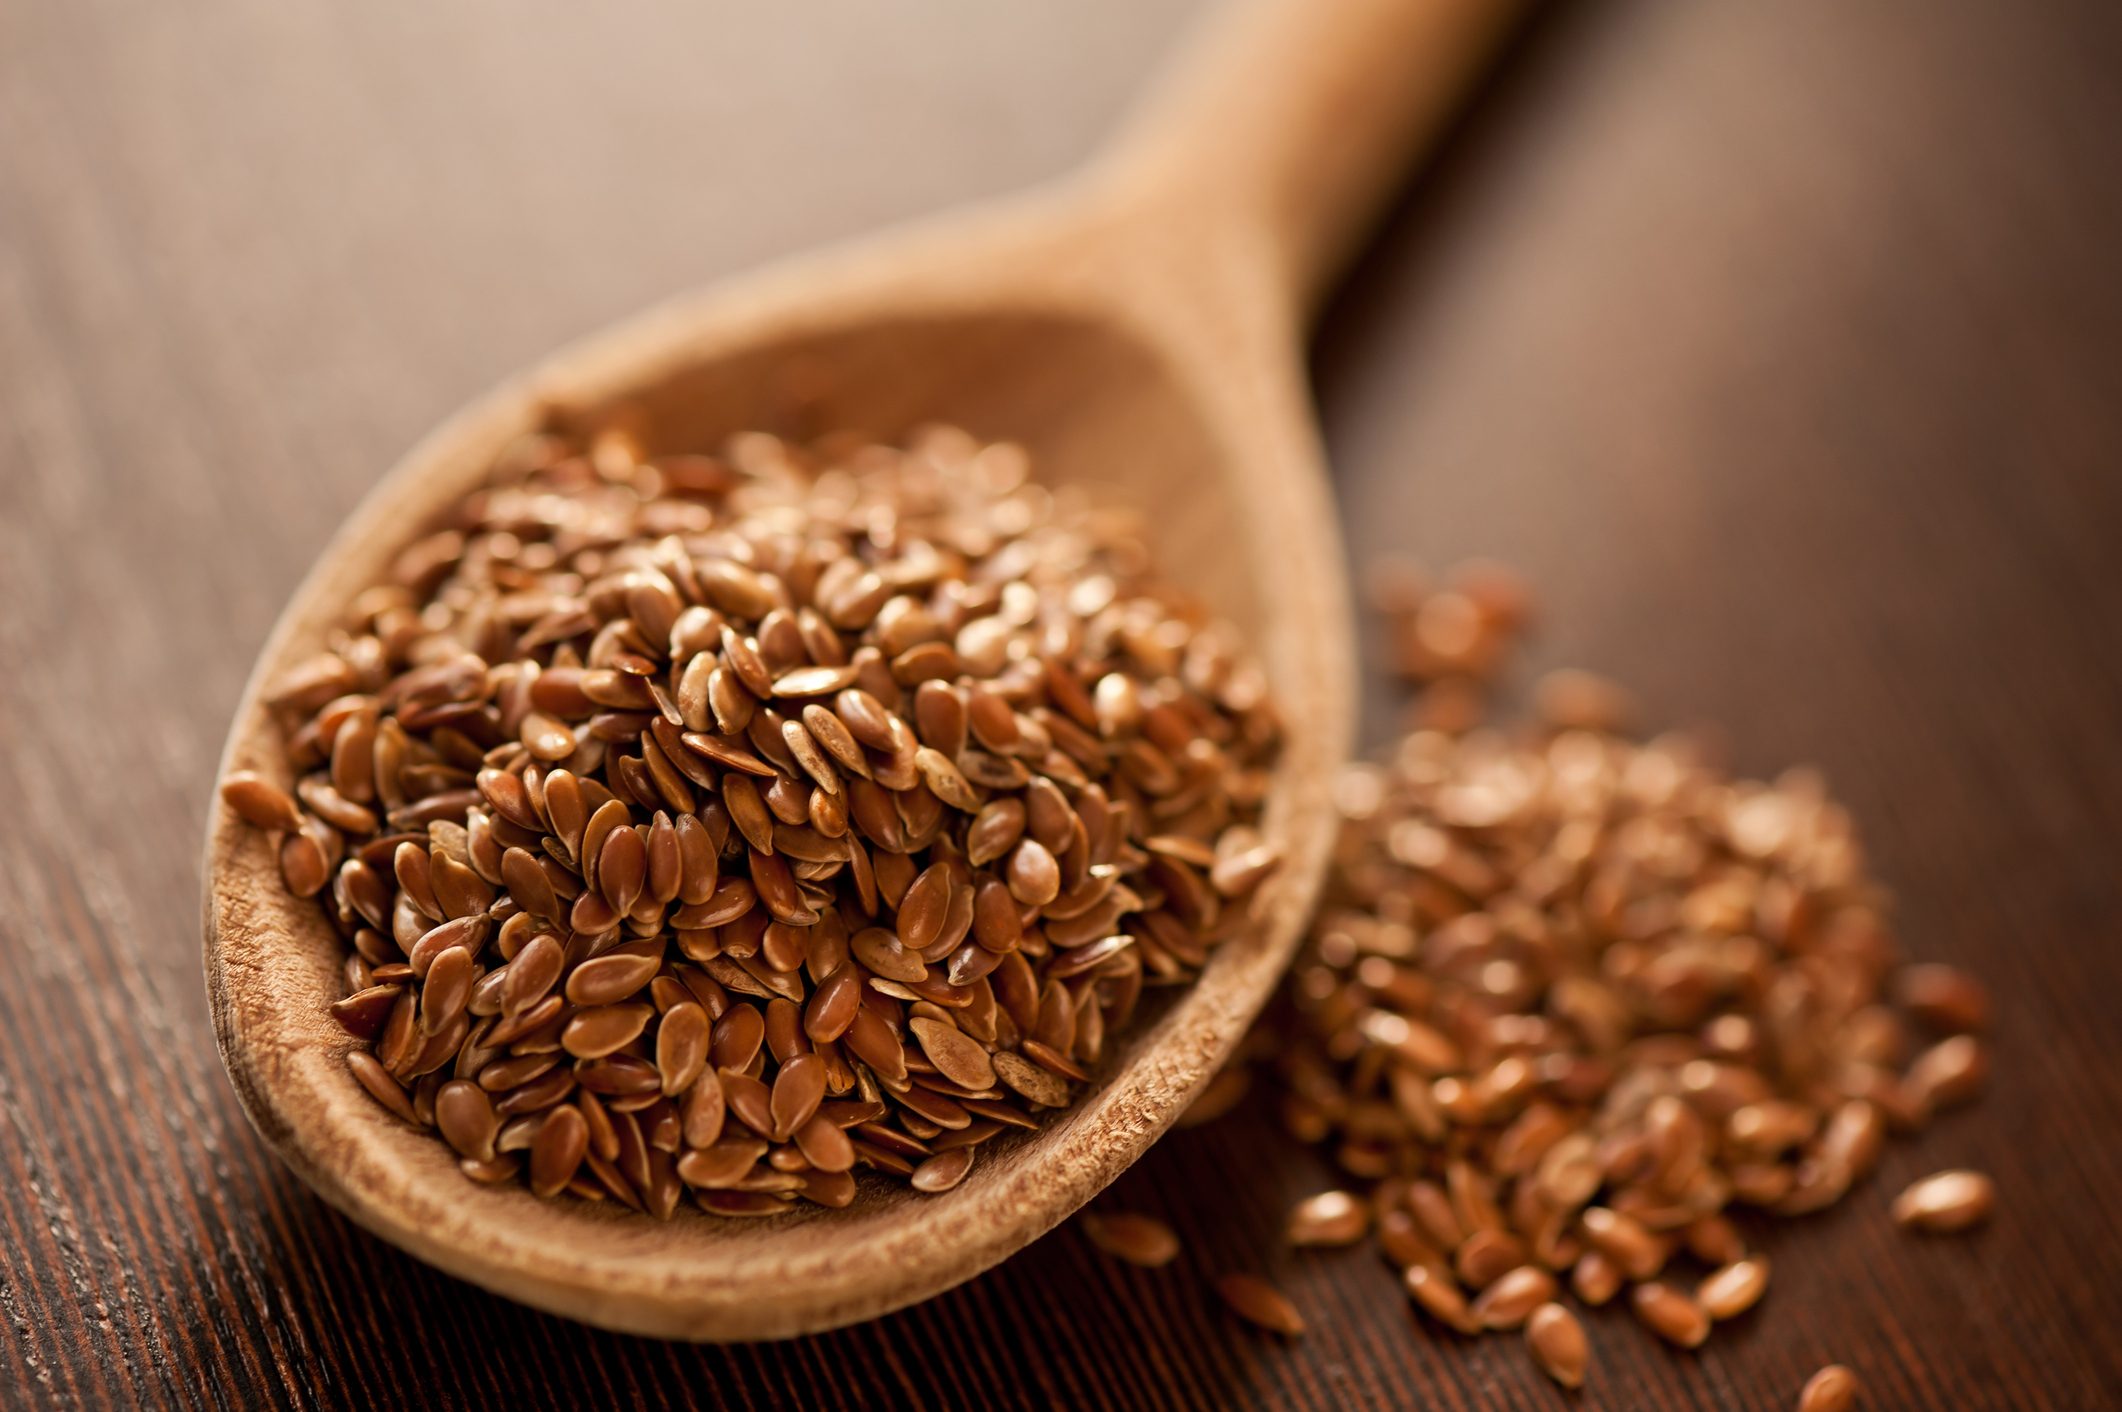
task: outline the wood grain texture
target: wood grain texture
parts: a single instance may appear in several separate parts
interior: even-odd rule
[[[1284,1203],[1324,1182],[1311,1157],[1269,1145],[1261,1111],[1169,1137],[1107,1199],[1172,1217],[1187,1249],[1162,1273],[1117,1269],[1066,1230],[932,1304],[814,1341],[714,1350],[605,1336],[525,1311],[429,1271],[338,1218],[269,1158],[243,1121],[213,1055],[194,937],[197,832],[221,731],[266,625],[339,519],[415,434],[537,351],[665,293],[779,253],[1057,172],[1086,152],[1188,17],[1186,4],[803,6],[805,17],[643,3],[620,25],[560,3],[0,1],[0,790],[0,1405],[390,1406],[430,1378],[436,1405],[496,1405],[514,1396],[678,1405],[1563,1406],[1510,1340],[1448,1343],[1421,1329],[1373,1256],[1284,1253],[1273,1238]],[[1984,971],[2000,997],[1999,1072],[1989,1101],[1902,1147],[1845,1208],[1779,1232],[1766,1304],[1693,1358],[1654,1347],[1619,1314],[1594,1317],[1590,1407],[1779,1407],[1829,1358],[1857,1367],[1879,1408],[2114,1406],[2122,1352],[2108,1325],[2122,1261],[2122,1074],[2113,999],[2122,983],[2122,571],[2122,304],[2119,19],[2105,4],[1810,0],[1750,7],[1618,1],[1557,7],[1334,305],[1319,341],[1319,389],[1351,547],[1510,559],[1544,589],[1541,661],[1586,663],[1635,684],[1657,722],[1717,721],[1744,769],[1817,759],[1862,820],[1913,950]],[[2006,1200],[1994,1226],[1972,1240],[1915,1242],[1888,1229],[1884,1200],[1909,1176],[1967,1162],[1995,1173]],[[1305,1308],[1315,1333],[1287,1346],[1234,1325],[1208,1285],[1232,1268],[1272,1273]]]

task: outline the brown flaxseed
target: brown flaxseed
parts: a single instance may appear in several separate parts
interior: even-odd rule
[[[1797,1403],[1798,1412],[1849,1412],[1856,1406],[1861,1390],[1861,1384],[1853,1371],[1843,1365],[1833,1364],[1817,1370],[1805,1383]]]
[[[1572,1389],[1582,1387],[1589,1360],[1589,1344],[1581,1324],[1562,1304],[1548,1302],[1533,1310],[1525,1325],[1528,1348],[1537,1363],[1558,1385]]]
[[[1260,1277],[1243,1272],[1224,1275],[1217,1283],[1218,1293],[1229,1308],[1246,1321],[1286,1337],[1299,1337],[1306,1329],[1301,1314],[1290,1300],[1272,1285]]]
[[[1598,1307],[1610,1302],[1623,1286],[1625,1276],[1620,1267],[1600,1252],[1588,1251],[1580,1255],[1571,1269],[1571,1287],[1574,1294],[1587,1305]]]
[[[1461,1280],[1471,1288],[1483,1289],[1524,1264],[1529,1257],[1529,1251],[1524,1239],[1505,1231],[1485,1228],[1475,1231],[1462,1242],[1453,1256],[1453,1267]]]
[[[1974,977],[1952,966],[1936,963],[1924,963],[1907,966],[1896,977],[1895,996],[1901,1007],[1927,1026],[1949,1033],[1972,1033],[1987,1029],[1991,1007],[1987,990]]]
[[[409,1123],[419,1124],[419,1120],[403,1088],[382,1063],[366,1051],[355,1050],[348,1053],[347,1064],[356,1079],[380,1103],[397,1117]]]
[[[1956,1233],[1986,1222],[1995,1204],[1995,1188],[1991,1178],[1979,1172],[1962,1169],[1939,1172],[1913,1183],[1892,1201],[1892,1219],[1905,1228],[1935,1233]]]
[[[944,1152],[917,1165],[908,1180],[917,1191],[936,1193],[949,1190],[963,1180],[973,1166],[977,1153],[975,1148],[968,1146]]]
[[[1538,1306],[1551,1302],[1557,1292],[1557,1285],[1551,1273],[1535,1266],[1525,1265],[1512,1270],[1485,1288],[1472,1304],[1471,1313],[1484,1328],[1504,1330],[1518,1328]]]
[[[1983,1042],[1972,1035],[1960,1034],[1941,1041],[1917,1056],[1910,1066],[1907,1082],[1912,1098],[1927,1112],[1958,1106],[1978,1097],[1987,1080],[1988,1061]]]
[[[1637,1284],[1631,1291],[1632,1306],[1639,1319],[1661,1337],[1683,1348],[1697,1348],[1707,1339],[1711,1325],[1710,1317],[1699,1302],[1674,1286],[1660,1281]]]
[[[1669,1253],[1666,1243],[1635,1219],[1608,1208],[1595,1206],[1586,1209],[1579,1219],[1585,1239],[1617,1264],[1630,1279],[1639,1281],[1651,1279],[1662,1269]]]
[[[1160,1268],[1175,1259],[1180,1249],[1179,1239],[1164,1222],[1140,1213],[1116,1212],[1084,1212],[1078,1223],[1092,1243],[1107,1254],[1141,1268]]]
[[[1367,1203],[1346,1191],[1326,1191],[1300,1201],[1290,1215],[1286,1228],[1286,1237],[1293,1246],[1345,1246],[1361,1239],[1370,1225],[1370,1209]]]
[[[256,772],[241,769],[230,774],[221,784],[221,796],[244,821],[261,829],[291,831],[301,828],[302,816],[294,798]]]
[[[1434,1318],[1460,1334],[1474,1334],[1483,1326],[1471,1309],[1464,1293],[1448,1274],[1427,1264],[1415,1263],[1408,1265],[1403,1274],[1403,1285],[1412,1299]]]
[[[530,1146],[530,1180],[533,1191],[540,1196],[552,1196],[565,1189],[579,1168],[588,1150],[589,1129],[579,1109],[563,1105],[552,1110],[538,1121]]]
[[[1753,1307],[1766,1291],[1769,1269],[1766,1257],[1757,1255],[1737,1260],[1719,1268],[1701,1282],[1696,1291],[1696,1299],[1713,1320],[1724,1321],[1735,1317]]]

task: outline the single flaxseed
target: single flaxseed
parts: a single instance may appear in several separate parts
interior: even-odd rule
[[[1559,1303],[1547,1302],[1535,1309],[1526,1321],[1525,1328],[1528,1347],[1534,1359],[1550,1378],[1565,1388],[1574,1389],[1582,1387],[1589,1361],[1589,1344],[1581,1324],[1569,1310]]]
[[[1362,1238],[1370,1225],[1370,1208],[1366,1202],[1346,1191],[1326,1191],[1300,1201],[1292,1211],[1286,1226],[1286,1239],[1294,1246],[1346,1246]]]
[[[1625,1276],[1619,1266],[1598,1251],[1587,1251],[1579,1256],[1571,1269],[1571,1289],[1578,1299],[1590,1306],[1599,1307],[1609,1303],[1622,1288]]]
[[[1798,1412],[1849,1412],[1856,1406],[1861,1390],[1861,1384],[1854,1372],[1844,1365],[1830,1364],[1816,1371],[1803,1386],[1797,1402]]]
[[[1472,1288],[1483,1289],[1524,1264],[1530,1253],[1525,1241],[1516,1235],[1503,1230],[1484,1228],[1473,1232],[1459,1246],[1452,1258],[1453,1267],[1460,1279]]]
[[[1972,1035],[1959,1034],[1938,1043],[1917,1056],[1910,1066],[1906,1080],[1912,1098],[1927,1113],[1965,1104],[1978,1096],[1987,1081],[1988,1061],[1984,1043]]]
[[[1483,1326],[1471,1309],[1464,1293],[1448,1274],[1425,1263],[1410,1263],[1403,1273],[1403,1285],[1412,1299],[1434,1318],[1460,1334],[1474,1334]]]
[[[1540,1306],[1551,1302],[1557,1294],[1557,1283],[1549,1271],[1530,1265],[1525,1265],[1512,1270],[1486,1287],[1472,1303],[1471,1312],[1476,1321],[1487,1329],[1504,1330],[1517,1328]]]
[[[420,1121],[401,1084],[373,1055],[365,1051],[356,1050],[348,1052],[347,1063],[356,1080],[383,1106],[400,1119],[417,1125]]]
[[[1306,1330],[1304,1320],[1294,1304],[1270,1283],[1256,1275],[1234,1272],[1217,1280],[1217,1291],[1227,1306],[1246,1321],[1286,1337],[1298,1337]]]
[[[1935,1030],[1956,1034],[1979,1032],[1989,1027],[1990,1001],[1986,988],[1972,976],[1954,967],[1938,963],[1922,963],[1905,967],[1896,978],[1895,993],[1897,1003],[1914,1017]]]
[[[231,773],[221,784],[221,796],[243,820],[257,828],[280,831],[293,831],[301,828],[302,816],[294,798],[256,772],[244,770]]]
[[[1585,1210],[1579,1219],[1585,1240],[1613,1260],[1630,1279],[1640,1281],[1651,1279],[1663,1268],[1669,1252],[1666,1243],[1638,1221],[1615,1210],[1594,1206]]]
[[[1766,1257],[1755,1255],[1724,1265],[1702,1280],[1696,1290],[1696,1300],[1712,1319],[1720,1322],[1734,1318],[1753,1307],[1766,1291],[1769,1273]]]
[[[1180,1244],[1175,1233],[1164,1222],[1140,1213],[1113,1211],[1109,1212],[1084,1212],[1078,1222],[1088,1239],[1100,1250],[1129,1264],[1144,1268],[1160,1268],[1170,1263],[1179,1254]]]
[[[1660,1281],[1637,1284],[1631,1291],[1632,1306],[1639,1319],[1661,1337],[1678,1346],[1691,1349],[1698,1347],[1708,1338],[1711,1325],[1710,1317],[1700,1303],[1674,1286]]]
[[[1995,1204],[1995,1188],[1991,1178],[1979,1172],[1961,1169],[1939,1172],[1914,1182],[1895,1198],[1890,1209],[1893,1219],[1904,1228],[1934,1233],[1956,1233],[1986,1222]]]
[[[968,1146],[941,1153],[916,1166],[909,1179],[911,1185],[917,1190],[933,1194],[951,1189],[962,1181],[974,1165],[977,1149]]]

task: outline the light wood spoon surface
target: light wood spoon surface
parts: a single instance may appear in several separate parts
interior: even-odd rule
[[[205,969],[220,1048],[239,1097],[262,1137],[325,1199],[365,1227],[431,1264],[513,1299],[616,1330],[718,1342],[790,1336],[866,1319],[934,1294],[993,1265],[1066,1218],[1142,1154],[1225,1059],[1293,956],[1336,827],[1328,789],[1351,739],[1353,654],[1346,578],[1303,369],[1302,340],[1310,309],[1404,165],[1437,129],[1517,7],[1511,0],[1258,0],[1223,20],[1107,156],[1053,188],[770,269],[663,305],[558,354],[461,412],[411,452],[344,525],[282,614],[238,706],[222,766],[288,776],[263,689],[320,646],[354,595],[385,576],[391,555],[486,475],[497,450],[550,415],[637,407],[651,449],[711,448],[730,432],[758,427],[797,437],[854,427],[889,438],[929,419],[1024,443],[1045,480],[1081,484],[1146,513],[1163,572],[1238,624],[1268,669],[1288,729],[1263,827],[1287,852],[1248,933],[1219,948],[1200,980],[1125,1039],[1087,1094],[1038,1132],[992,1146],[960,1187],[928,1197],[873,1178],[849,1210],[801,1209],[767,1221],[727,1221],[687,1208],[668,1224],[600,1205],[469,1183],[437,1137],[401,1125],[359,1088],[343,1062],[348,1043],[325,1009],[340,994],[342,949],[316,904],[285,892],[268,841],[215,802],[206,844]]]

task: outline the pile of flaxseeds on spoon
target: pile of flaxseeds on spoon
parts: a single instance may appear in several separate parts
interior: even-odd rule
[[[591,436],[531,435],[349,611],[326,650],[270,689],[287,757],[229,777],[222,795],[245,820],[271,832],[288,889],[318,899],[346,945],[344,998],[334,1005],[353,1077],[389,1112],[446,1140],[469,1178],[670,1215],[687,1194],[719,1216],[771,1216],[797,1198],[845,1207],[865,1166],[935,1193],[963,1180],[985,1140],[1068,1104],[1151,987],[1188,981],[1245,918],[1245,900],[1279,858],[1254,829],[1279,733],[1260,673],[1225,628],[1159,578],[1127,518],[1032,481],[1023,450],[932,427],[902,449],[848,437],[804,448],[749,434],[711,455],[648,455],[622,428]]]

